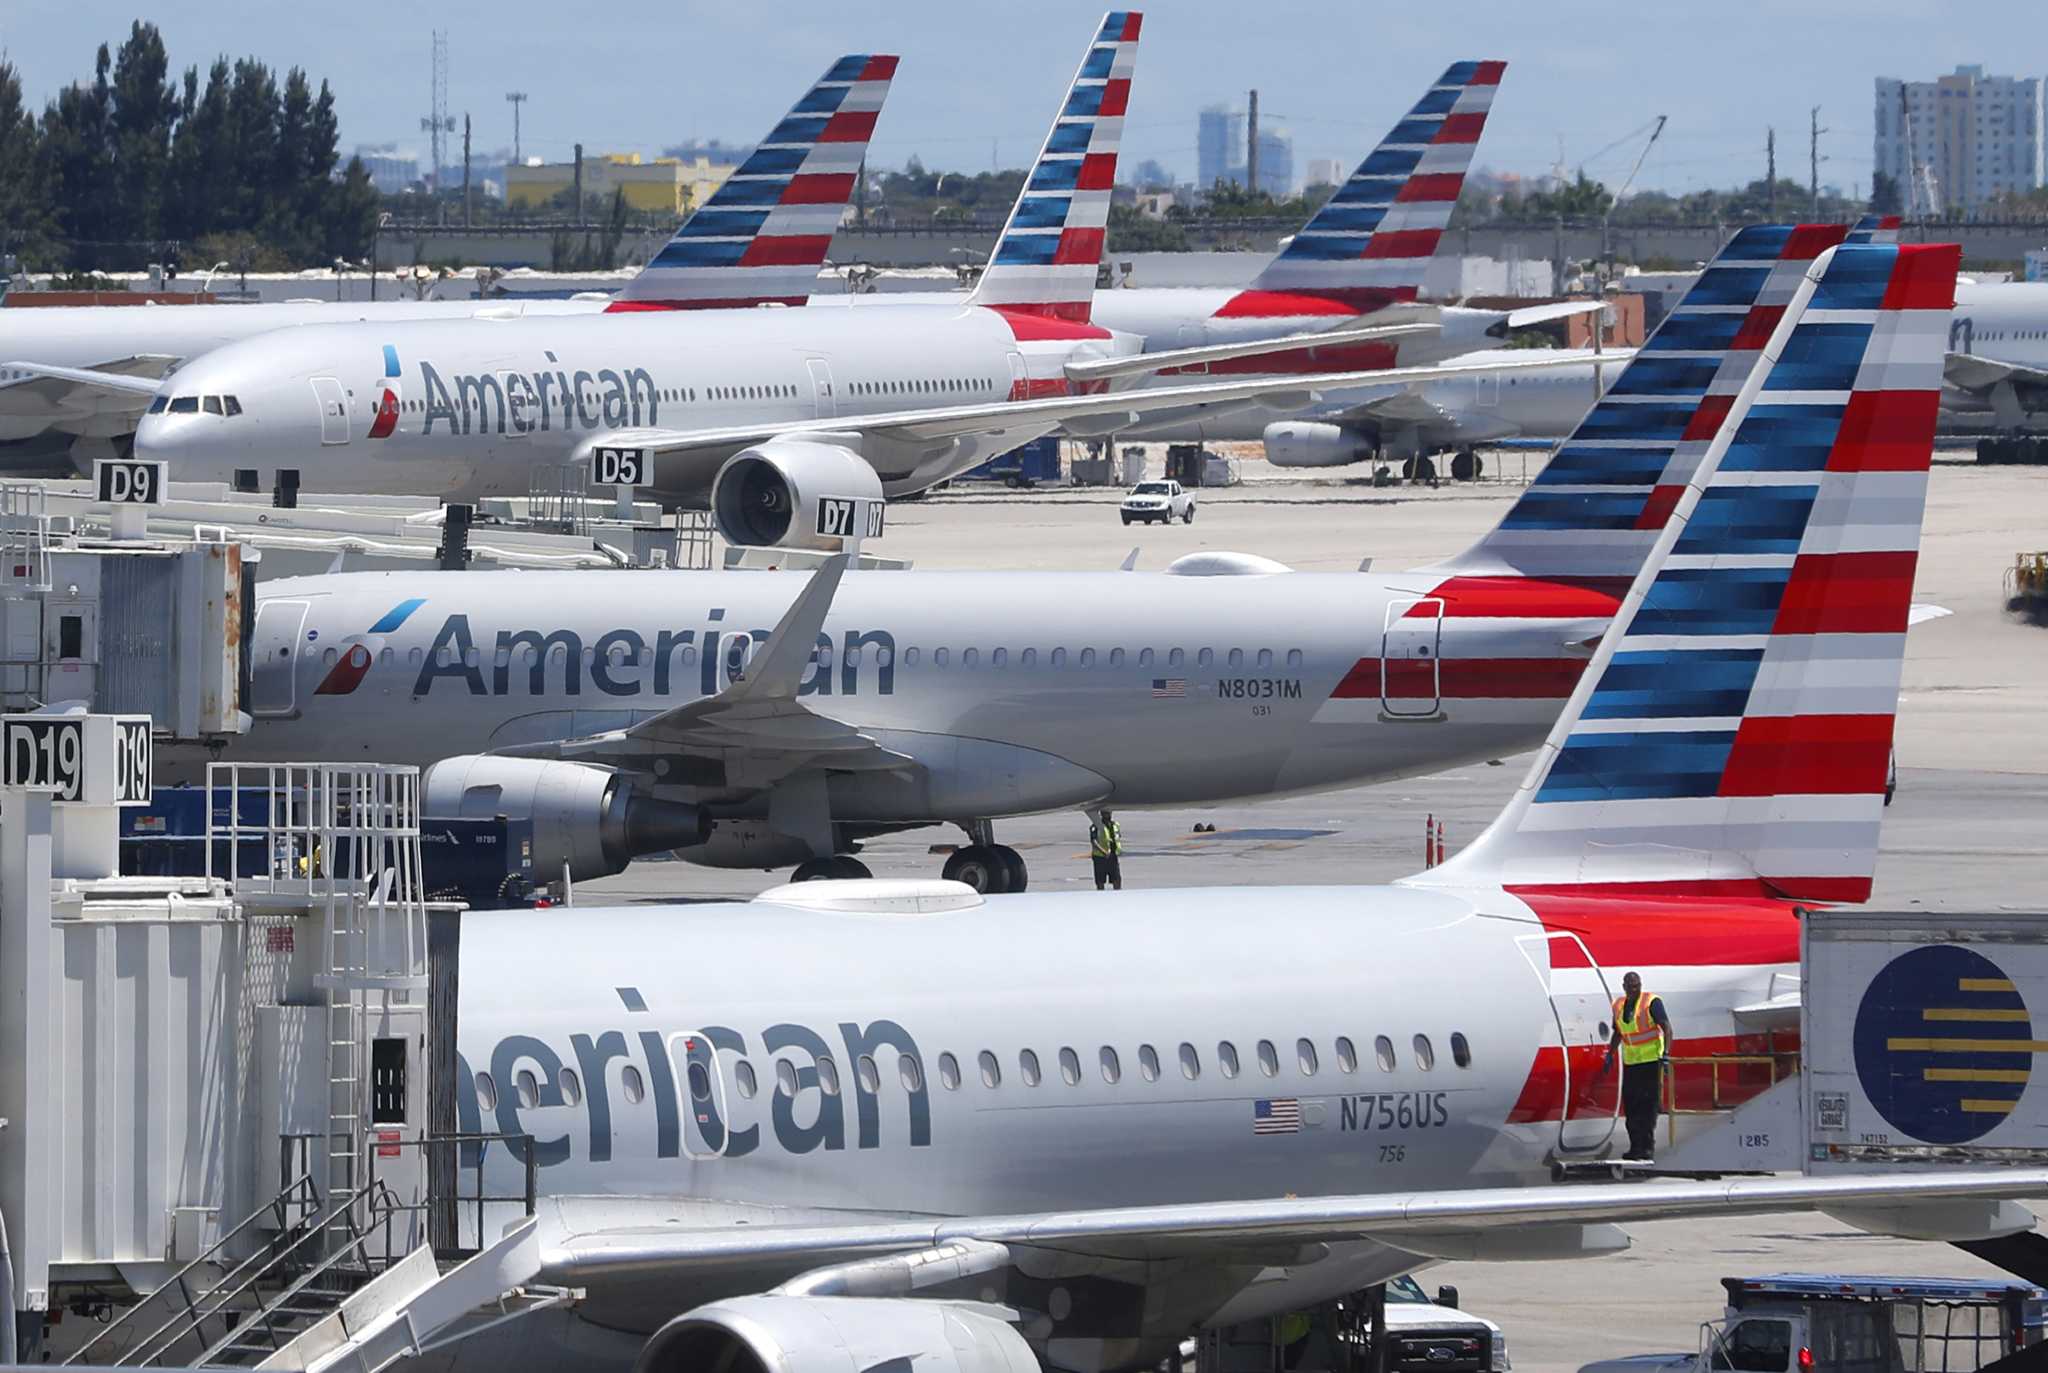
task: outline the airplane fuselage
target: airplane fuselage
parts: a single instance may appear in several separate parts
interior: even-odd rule
[[[838,590],[798,701],[919,762],[916,776],[865,771],[831,777],[833,819],[885,827],[1093,806],[1182,805],[1337,787],[1511,754],[1539,743],[1612,609],[1610,597],[1542,583],[1407,575],[1323,574],[1193,577],[1151,573],[851,573]],[[252,646],[254,730],[228,747],[235,758],[333,757],[415,763],[614,730],[719,692],[791,605],[805,573],[365,573],[264,583]],[[737,815],[759,812],[730,779],[676,775],[663,790]]]
[[[2041,377],[2048,374],[2048,282],[2017,282],[1982,284],[1959,282],[1947,349],[1950,354],[1983,359],[2020,369],[2009,381],[1945,386],[1941,397],[1944,412],[1990,419],[2003,429],[2037,428],[2030,420],[2048,406],[2042,395]]]

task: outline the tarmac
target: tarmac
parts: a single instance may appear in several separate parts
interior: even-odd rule
[[[1953,612],[1910,630],[1897,740],[1898,796],[1887,814],[1873,909],[2048,911],[2042,820],[2048,816],[2048,630],[2006,614],[2003,577],[2019,552],[2048,548],[2048,469],[1977,466],[1966,451],[1936,456],[1915,599]],[[890,509],[888,533],[875,550],[922,568],[1113,569],[1137,546],[1140,568],[1159,569],[1183,553],[1226,549],[1261,554],[1302,570],[1349,570],[1369,556],[1381,570],[1420,565],[1459,551],[1499,518],[1521,489],[1519,480],[1376,489],[1358,470],[1283,474],[1247,457],[1242,486],[1201,491],[1193,524],[1122,527],[1113,490],[957,488]],[[1699,1322],[1721,1315],[1720,1277],[1786,1271],[1994,1275],[1996,1270],[1948,1246],[1873,1238],[1819,1216],[1643,1224],[1629,1255],[1572,1264],[1444,1264],[1423,1274],[1423,1284],[1456,1283],[1466,1307],[1501,1322],[1520,1373],[1567,1373],[1598,1357],[1697,1348]],[[1481,831],[1527,769],[1527,756],[1377,787],[1189,810],[1122,811],[1127,885],[1149,887],[1386,882],[1421,866],[1425,819],[1441,819],[1451,850]],[[643,861],[622,875],[578,887],[580,905],[746,897],[785,881],[787,872],[733,872]],[[998,822],[997,837],[1024,853],[1034,891],[1089,888],[1085,819],[1064,813]],[[933,828],[874,841],[861,855],[880,876],[935,876],[957,832]],[[1488,465],[1520,478],[1522,455],[1495,453]]]

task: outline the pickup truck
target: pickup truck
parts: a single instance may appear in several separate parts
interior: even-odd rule
[[[1176,517],[1189,524],[1195,516],[1195,502],[1177,480],[1148,480],[1137,483],[1124,497],[1120,507],[1122,522],[1128,527],[1134,520],[1171,522]]]
[[[1702,1324],[1698,1348],[1691,1353],[1647,1354],[1600,1361],[1583,1366],[1579,1373],[1922,1373],[1977,1369],[2040,1342],[2048,1331],[2048,1291],[2018,1281],[1812,1274],[1777,1274],[1763,1277],[1721,1279],[1729,1297],[1722,1319]]]

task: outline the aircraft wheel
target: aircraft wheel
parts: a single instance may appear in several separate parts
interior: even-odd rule
[[[1468,449],[1459,452],[1453,457],[1450,470],[1453,478],[1459,481],[1472,481],[1483,473],[1483,461],[1475,451]]]
[[[1028,870],[1022,855],[1015,849],[1006,845],[994,845],[992,851],[1000,860],[1005,876],[1004,892],[1019,893],[1028,889]]]
[[[1436,470],[1432,459],[1428,457],[1418,457],[1405,460],[1403,464],[1402,475],[1405,480],[1424,482],[1433,482],[1436,478]]]
[[[832,879],[842,875],[834,868],[839,859],[833,858],[807,860],[796,867],[791,876],[791,882],[803,882]]]
[[[993,846],[970,845],[956,851],[948,859],[942,871],[944,879],[961,882],[984,894],[996,894],[1006,891],[1009,873]]]
[[[855,880],[873,878],[872,870],[862,861],[849,855],[839,855],[827,861],[831,876],[838,879]]]

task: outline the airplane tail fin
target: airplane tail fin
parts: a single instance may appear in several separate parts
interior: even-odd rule
[[[1748,380],[1778,319],[1816,255],[1843,241],[1843,225],[1749,226],[1736,232],[1636,354],[1619,367],[1609,387],[1503,518],[1469,550],[1429,570],[1465,576],[1537,578],[1598,588],[1618,598],[1634,578],[1737,394]]]
[[[1506,63],[1501,61],[1454,62],[1252,283],[1217,312],[1222,316],[1301,315],[1315,301],[1333,313],[1363,313],[1419,297],[1425,272],[1457,201]]]
[[[1010,317],[1034,316],[1080,324],[1088,324],[1103,246],[1142,15],[1136,11],[1108,13],[1082,62],[968,304],[995,308]]]
[[[1897,215],[1880,215],[1872,214],[1861,217],[1852,225],[1845,241],[1852,243],[1895,243],[1899,241],[1899,232],[1902,225],[1902,217]]]
[[[852,54],[838,59],[747,158],[682,225],[656,256],[618,294],[609,312],[749,307],[767,304],[801,305],[808,301],[863,164],[872,132],[899,61],[892,55]]]
[[[1498,885],[1518,893],[1594,896],[1754,896],[1851,902],[1869,898],[1959,253],[1955,245],[1854,244],[1837,247],[1814,263],[1772,329],[1759,366],[1721,415],[1710,443],[1523,785],[1489,829],[1447,863],[1408,880],[1419,885]]]

